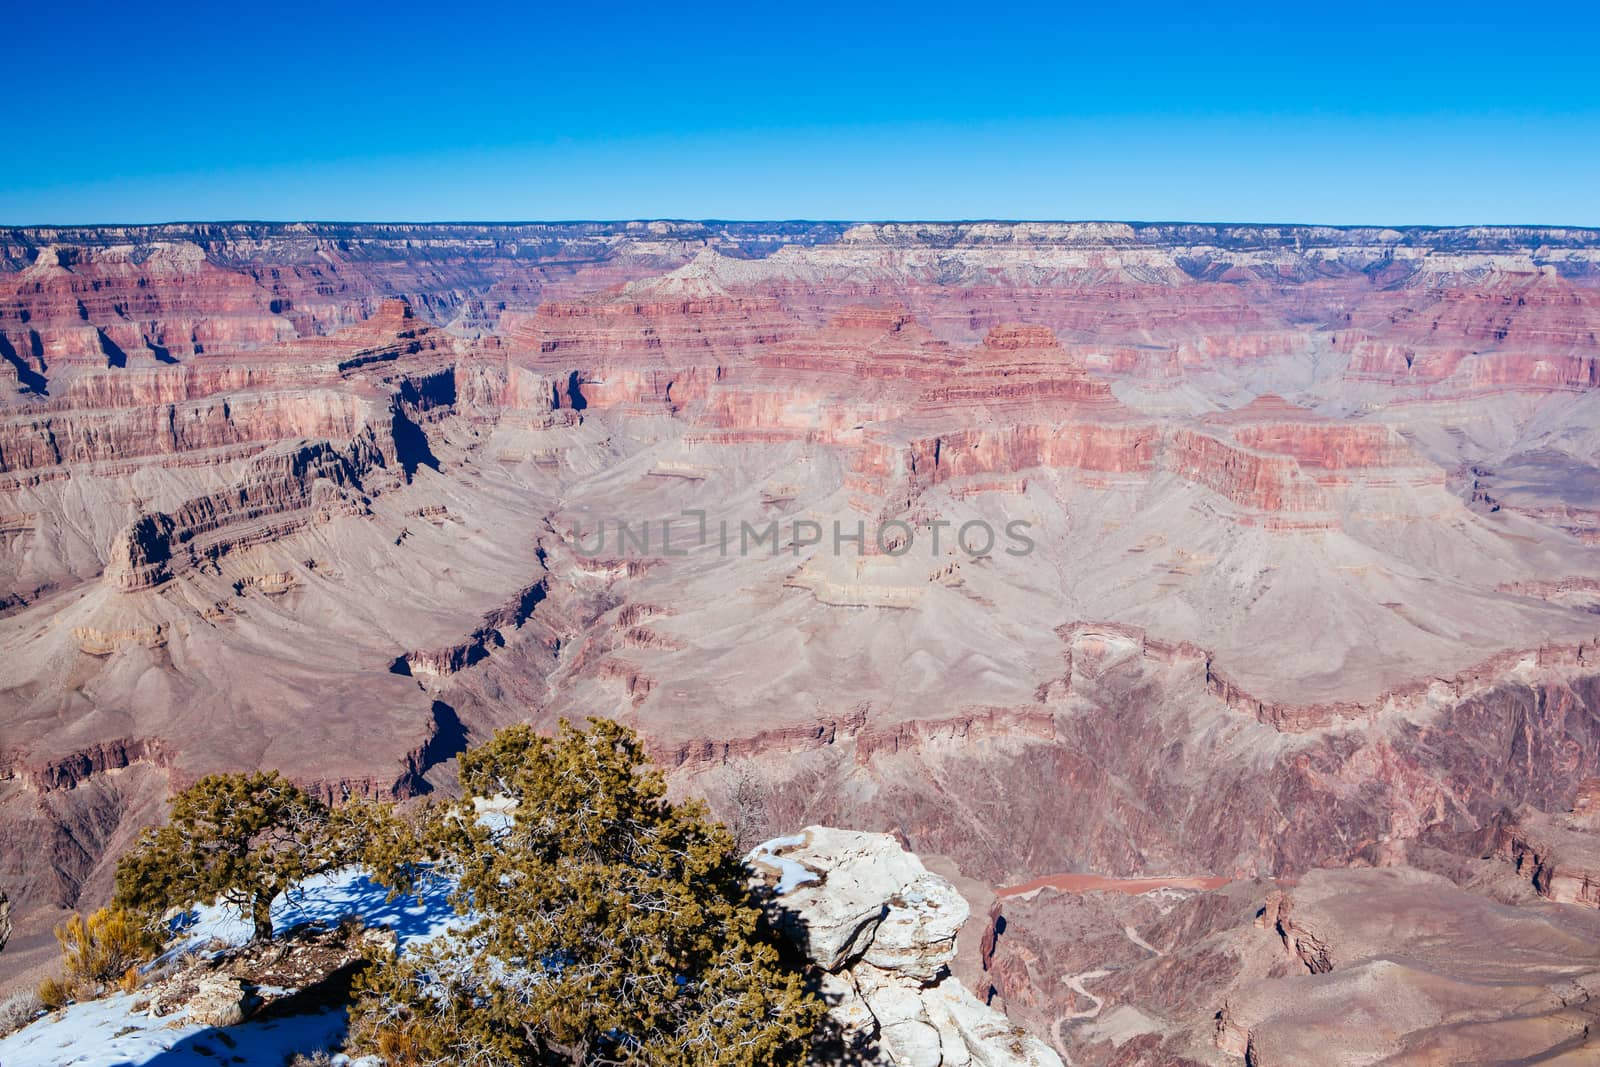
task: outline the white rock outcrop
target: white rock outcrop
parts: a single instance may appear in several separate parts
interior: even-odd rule
[[[240,979],[224,974],[211,974],[199,978],[183,1012],[187,1021],[200,1025],[220,1028],[238,1025],[245,1020],[250,999]]]
[[[747,860],[773,894],[779,924],[827,973],[821,986],[833,1017],[847,1039],[865,1042],[879,1063],[896,1067],[1062,1067],[1056,1052],[980,1001],[950,973],[959,929],[971,913],[967,902],[948,881],[930,872],[891,836],[811,826],[801,833],[761,844]]]

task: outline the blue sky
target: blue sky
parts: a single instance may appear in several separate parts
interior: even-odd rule
[[[508,14],[466,3],[324,3],[316,4],[14,4],[4,17],[12,73],[3,108],[10,155],[0,176],[0,224],[131,222],[199,219],[1030,218],[1450,224],[1516,222],[1600,225],[1600,77],[1594,57],[1600,16],[1593,4],[1204,4],[810,3],[595,5],[526,3]]]

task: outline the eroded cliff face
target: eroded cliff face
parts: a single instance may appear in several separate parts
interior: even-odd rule
[[[231,226],[4,232],[0,301],[0,651],[0,875],[18,910],[17,968],[39,960],[51,916],[107,895],[110,859],[176,786],[219,768],[277,766],[330,799],[450,788],[452,756],[501,723],[600,713],[636,724],[680,792],[701,793],[745,831],[817,823],[893,833],[994,887],[1060,873],[1292,878],[1321,866],[1402,864],[1423,848],[1502,852],[1558,899],[1590,897],[1588,865],[1538,818],[1569,811],[1598,764],[1600,437],[1589,363],[1600,357],[1600,236],[1584,231],[1009,225],[683,224],[503,227]]]

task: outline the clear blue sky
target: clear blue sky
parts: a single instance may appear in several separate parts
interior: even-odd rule
[[[81,4],[13,2],[2,20],[11,70],[3,110],[7,158],[0,174],[0,224],[228,219],[1025,218],[1413,223],[1528,222],[1600,225],[1600,17],[1594,4],[1190,4],[820,3],[525,4],[509,15],[466,3]]]

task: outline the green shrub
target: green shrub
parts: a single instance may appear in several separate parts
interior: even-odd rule
[[[556,738],[544,738],[525,726],[511,727],[460,759],[465,799],[429,810],[410,848],[391,849],[392,864],[379,875],[407,885],[421,857],[458,882],[455,904],[468,921],[461,930],[415,947],[398,959],[379,960],[359,979],[360,996],[352,1012],[351,1049],[376,1053],[395,1067],[461,1062],[480,1064],[656,1064],[677,1067],[790,1067],[801,1063],[825,1007],[782,958],[749,889],[729,833],[697,803],[669,804],[660,772],[648,768],[636,735],[616,723],[595,719],[586,731],[563,722]],[[479,818],[470,798],[504,796],[511,803],[509,825]]]

